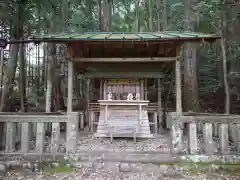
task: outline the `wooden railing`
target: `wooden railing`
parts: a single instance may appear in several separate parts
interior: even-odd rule
[[[88,111],[100,112],[101,108],[99,104],[100,103],[88,103]]]
[[[158,107],[157,103],[149,103],[147,107],[147,111],[150,113],[158,112]]]
[[[100,112],[101,107],[100,107],[99,103],[88,103],[88,109],[89,111]],[[157,112],[158,111],[158,107],[157,103],[149,103],[149,105],[147,107],[148,112]]]
[[[190,154],[218,154],[240,153],[240,115],[232,115],[216,114],[200,113],[202,114],[194,113],[185,113],[179,118],[176,113],[168,113],[168,120],[172,121],[171,125],[172,145],[172,149],[173,153],[180,153],[182,152]],[[183,128],[187,125],[187,129]],[[187,143],[184,143],[185,138]],[[184,129],[185,133],[182,133]]]
[[[5,131],[3,135],[4,139],[5,139],[3,144],[4,150],[0,152],[2,154],[19,154],[50,155],[64,154],[66,153],[75,152],[76,148],[76,143],[78,132],[78,127],[79,113],[44,113],[17,113],[13,114],[9,113],[0,113],[0,122],[5,124]],[[67,127],[66,130],[66,136],[65,147],[60,147],[60,141],[65,139],[60,139],[60,123],[65,123]],[[46,124],[51,123],[51,128],[50,141],[49,146],[45,146],[46,142],[46,138],[45,134],[46,130]],[[34,137],[32,136],[36,136],[36,143],[35,147],[31,148],[30,143]],[[20,142],[20,147],[18,150],[15,146]],[[36,128],[32,128],[34,124]]]

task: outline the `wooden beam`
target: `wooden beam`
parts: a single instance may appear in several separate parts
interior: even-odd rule
[[[163,74],[159,72],[87,72],[82,75],[86,78],[163,78]]]
[[[74,65],[75,69],[81,72],[93,71],[95,72],[99,71],[100,72],[161,72],[161,71],[165,73],[163,70],[171,69],[176,66],[174,61],[170,62],[120,62],[122,63],[116,62],[76,62],[75,60]],[[167,68],[162,69],[163,65],[165,68],[165,63]]]
[[[72,105],[73,89],[73,65],[72,61],[68,60],[68,92],[67,107],[67,112],[72,112]]]
[[[76,58],[71,59],[76,62],[150,62],[148,61],[153,62],[172,62],[177,60],[177,57],[157,57],[141,58],[80,58],[76,57]]]
[[[73,56],[73,48],[70,46],[68,46],[67,49],[68,56],[71,57]]]

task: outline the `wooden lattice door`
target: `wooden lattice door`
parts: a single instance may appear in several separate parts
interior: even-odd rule
[[[107,81],[107,93],[110,92],[111,92],[113,96],[113,100],[126,100],[127,98],[128,93],[132,93],[135,96],[136,93],[140,93],[140,82],[139,80],[125,79],[110,79],[108,80]]]

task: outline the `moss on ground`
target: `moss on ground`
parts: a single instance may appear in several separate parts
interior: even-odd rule
[[[190,173],[195,174],[199,173],[203,173],[207,171],[210,172],[212,171],[217,172],[224,174],[232,175],[236,176],[240,176],[240,162],[227,162],[225,163],[221,161],[202,162],[181,161],[175,161],[177,162],[168,162],[161,163],[158,165],[175,166],[181,168],[182,168]]]
[[[55,164],[43,162],[41,164],[41,169],[44,174],[53,175],[51,174],[62,173],[69,173],[74,172],[74,168],[66,161],[58,161],[60,162],[56,162]]]
[[[74,171],[73,168],[69,167],[65,167],[67,166],[63,167],[62,166],[56,167],[50,167],[50,168],[46,166],[46,167],[43,168],[43,173],[50,175],[58,173],[70,173]]]

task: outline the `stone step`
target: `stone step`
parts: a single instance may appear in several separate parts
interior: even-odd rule
[[[147,139],[154,138],[152,134],[148,134],[145,132],[141,132],[143,133],[138,133],[137,136],[137,141],[138,139],[139,138],[143,138]],[[98,137],[105,138],[110,138],[107,132],[105,131],[101,131],[97,133],[93,136],[100,138]],[[133,141],[133,137],[126,137],[128,138],[132,138],[132,142]],[[122,136],[123,135],[119,136],[117,136],[121,138]],[[115,135],[114,138],[116,137]]]
[[[109,135],[109,130],[111,130],[107,127],[109,126],[116,127],[122,127],[120,128],[123,133],[120,133],[122,134],[117,136],[122,137],[120,136],[125,137],[127,136],[124,136],[129,134],[129,132],[123,130],[126,129],[124,126],[129,127],[135,128],[139,127],[139,128],[138,131],[142,134],[138,134],[137,137],[149,137],[151,136],[149,122],[148,118],[147,113],[143,112],[142,115],[141,121],[141,125],[139,126],[139,118],[138,114],[136,110],[120,110],[122,111],[116,110],[111,110],[110,112],[109,110],[108,123],[107,121],[108,126],[107,126],[106,125],[104,113],[104,111],[101,111],[100,113],[99,122],[97,128],[96,134],[93,136],[98,137],[108,137]],[[115,134],[114,137],[116,137]]]
[[[126,112],[119,112],[113,111],[109,113],[110,118],[112,116],[127,116],[125,117],[131,116],[129,117],[133,116],[137,116],[136,117],[138,116],[138,112],[130,112],[132,111]]]
[[[109,115],[109,118],[138,118],[139,116],[138,115],[134,115],[124,114],[125,115],[119,114],[115,114],[117,115]]]

